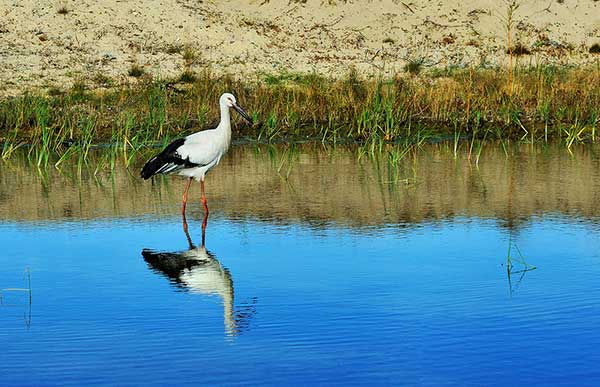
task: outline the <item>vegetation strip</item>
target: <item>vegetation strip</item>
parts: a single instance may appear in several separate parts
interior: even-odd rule
[[[193,73],[188,69],[174,81],[155,79],[142,73],[135,85],[123,85],[94,90],[84,82],[78,82],[70,90],[51,89],[47,95],[25,94],[0,101],[0,133],[3,159],[10,158],[16,148],[28,146],[30,157],[39,165],[61,162],[73,156],[86,159],[92,145],[105,144],[129,161],[137,151],[149,145],[160,145],[173,138],[202,128],[218,118],[217,98],[223,91],[231,91],[259,124],[251,127],[240,121],[235,126],[236,136],[266,142],[284,139],[309,139],[327,142],[404,142],[415,137],[417,142],[427,138],[518,139],[534,142],[560,139],[569,147],[576,143],[596,140],[596,129],[600,121],[600,67],[582,69],[550,66],[516,67],[511,77],[505,69],[448,69],[425,72],[412,68],[412,75],[403,74],[391,79],[363,79],[352,70],[342,79],[332,79],[313,74],[282,74],[265,76],[255,80],[239,80],[229,76],[215,76],[209,72]],[[107,84],[105,77],[95,77]]]

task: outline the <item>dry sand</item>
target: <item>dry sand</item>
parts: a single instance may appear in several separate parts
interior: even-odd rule
[[[136,63],[144,67],[148,73],[169,77],[181,74],[186,62],[177,47],[192,46],[199,54],[190,66],[196,70],[208,68],[217,73],[237,73],[252,77],[267,73],[289,72],[313,72],[333,76],[344,75],[352,65],[362,74],[393,74],[402,71],[408,60],[422,60],[425,67],[506,65],[507,60],[505,23],[506,3],[502,1],[472,0],[458,2],[395,0],[346,1],[334,0],[240,0],[221,1],[197,0],[73,0],[69,1],[3,0],[0,4],[0,94],[14,94],[27,89],[52,86],[67,87],[79,78],[90,82],[99,73],[125,83],[132,64]],[[513,39],[531,50],[531,54],[520,57],[521,63],[587,64],[596,62],[600,56],[588,53],[592,44],[600,43],[600,1],[594,0],[522,1],[515,15]]]

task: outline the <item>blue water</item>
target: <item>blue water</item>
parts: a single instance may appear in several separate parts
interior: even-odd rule
[[[31,305],[26,292],[4,291],[0,313],[0,385],[228,385],[232,384],[455,385],[600,385],[600,333],[600,224],[552,213],[534,216],[512,228],[501,221],[470,216],[414,224],[391,224],[369,227],[349,227],[334,222],[312,226],[299,221],[283,224],[275,221],[233,220],[216,210],[209,220],[206,241],[212,267],[204,261],[171,271],[146,262],[141,251],[176,253],[190,249],[178,217],[148,216],[50,222],[1,222],[0,288],[28,287],[25,267],[30,269],[32,296]],[[233,326],[228,326],[223,300],[177,272],[208,273],[233,288]],[[529,267],[516,262],[509,282],[506,265],[509,244],[514,258],[519,250]],[[196,218],[189,223],[193,243],[200,243],[200,223]]]

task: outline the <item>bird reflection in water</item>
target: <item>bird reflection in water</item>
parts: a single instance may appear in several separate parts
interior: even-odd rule
[[[234,306],[234,286],[233,279],[228,269],[223,267],[214,255],[205,248],[204,241],[204,231],[202,237],[202,246],[195,247],[189,234],[187,223],[184,218],[184,230],[189,246],[189,250],[181,252],[159,252],[148,249],[142,250],[142,256],[152,270],[156,273],[166,276],[174,286],[191,293],[207,295],[216,295],[222,299],[225,331],[228,336],[235,336],[248,329],[250,320],[255,313],[256,299],[252,299],[248,304]]]

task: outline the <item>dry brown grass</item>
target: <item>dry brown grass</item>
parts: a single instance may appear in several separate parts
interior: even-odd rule
[[[409,137],[420,130],[434,137],[460,132],[488,138],[525,138],[535,141],[552,137],[576,141],[594,140],[600,114],[600,68],[575,69],[552,67],[516,68],[512,82],[505,71],[494,69],[450,69],[443,74],[423,74],[411,77],[401,76],[386,80],[361,79],[353,71],[343,80],[334,80],[314,75],[282,74],[253,81],[237,80],[230,76],[217,77],[205,71],[178,81],[154,81],[143,77],[135,85],[115,87],[103,92],[74,89],[51,97],[27,95],[0,101],[0,136],[7,142],[23,141],[35,144],[46,143],[48,148],[62,153],[60,144],[66,141],[108,142],[114,144],[128,144],[133,148],[163,140],[165,136],[179,135],[200,129],[218,119],[218,98],[222,92],[229,91],[235,93],[240,103],[256,118],[257,123],[253,128],[242,122],[236,122],[237,134],[263,140],[274,140],[278,138],[311,138],[326,141],[398,141]]]

